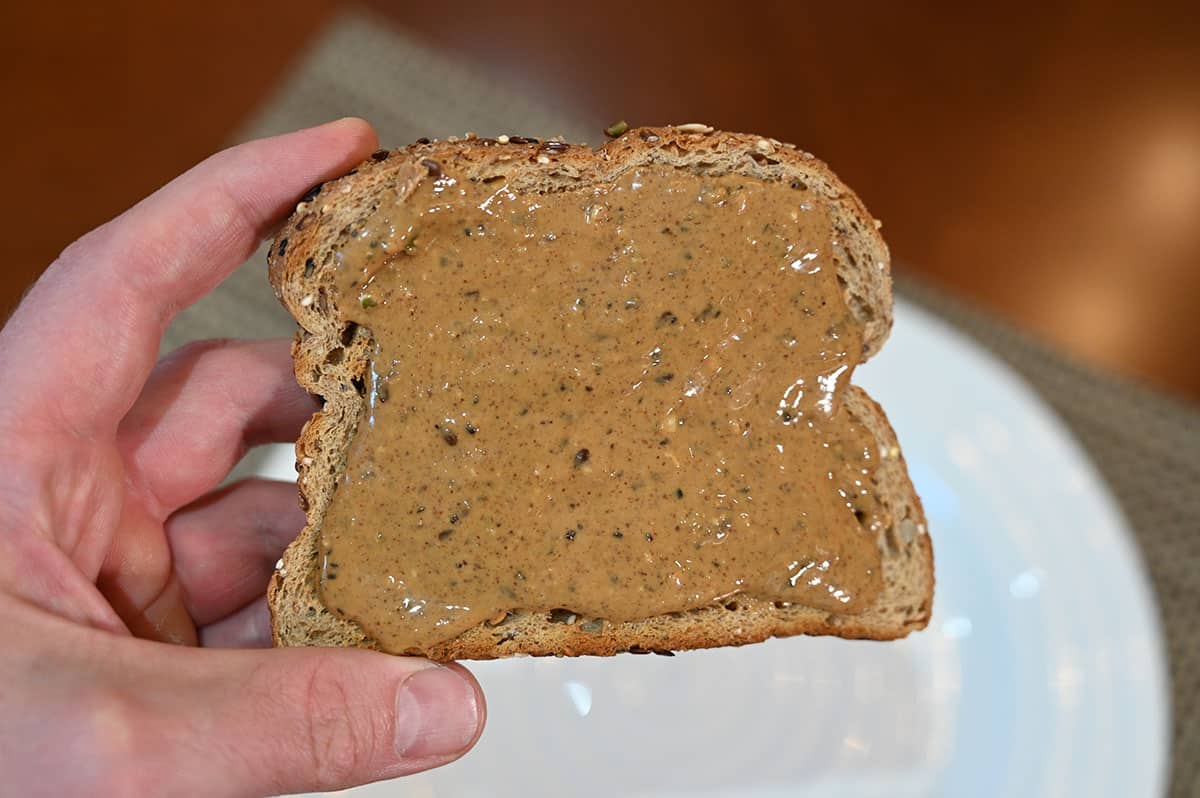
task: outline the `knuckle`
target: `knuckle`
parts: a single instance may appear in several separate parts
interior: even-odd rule
[[[239,170],[237,153],[227,150],[211,156],[208,163],[210,179],[204,181],[197,191],[197,201],[194,207],[200,209],[202,226],[212,230],[223,230],[225,240],[239,240],[253,237],[256,232],[251,220],[256,220],[262,215],[252,199],[237,183],[233,176]]]
[[[148,794],[150,773],[144,765],[155,758],[152,737],[148,732],[151,720],[143,709],[121,691],[100,689],[82,698],[76,704],[82,730],[77,772],[93,774],[92,783],[98,788],[96,793],[119,798]]]
[[[355,783],[369,764],[374,743],[374,736],[368,724],[362,724],[358,719],[352,700],[352,693],[342,674],[322,658],[311,667],[304,682],[303,707],[305,742],[313,769],[313,775],[319,787],[334,788]]]
[[[103,238],[109,231],[109,225],[105,224],[85,234],[72,242],[62,249],[55,260],[56,264],[86,263],[92,256],[97,246],[97,240]]]

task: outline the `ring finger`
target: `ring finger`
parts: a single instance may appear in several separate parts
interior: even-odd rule
[[[165,525],[185,608],[198,626],[208,625],[233,613],[265,594],[267,582],[282,551],[303,526],[305,518],[298,505],[295,485],[289,483],[249,478],[211,494],[172,515]]]

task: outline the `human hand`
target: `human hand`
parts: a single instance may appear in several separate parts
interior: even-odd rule
[[[155,365],[161,335],[174,314],[208,292],[245,259],[309,186],[347,170],[377,146],[373,130],[359,119],[343,121],[247,144],[216,154],[119,217],[69,246],[30,291],[0,334],[0,369],[6,389],[0,413],[5,468],[0,473],[0,642],[0,790],[29,795],[251,795],[343,787],[431,768],[456,759],[477,740],[486,711],[477,683],[464,669],[366,651],[329,649],[233,650],[271,644],[264,589],[278,555],[303,524],[293,485],[256,479],[215,488],[250,445],[293,440],[315,404],[294,382],[288,341],[215,341],[186,346]]]

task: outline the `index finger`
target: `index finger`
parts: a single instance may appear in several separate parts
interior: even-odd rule
[[[108,223],[68,247],[37,282],[0,333],[0,372],[6,375],[8,397],[0,416],[27,426],[38,423],[86,437],[114,428],[136,399],[156,359],[162,333],[176,313],[212,289],[252,254],[259,242],[310,186],[345,172],[378,145],[371,125],[359,119],[344,119],[318,127],[239,145],[214,155]]]

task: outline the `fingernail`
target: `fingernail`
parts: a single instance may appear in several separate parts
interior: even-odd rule
[[[395,746],[399,755],[412,758],[450,755],[462,752],[475,737],[479,721],[479,710],[474,686],[456,671],[442,666],[435,666],[412,673],[401,685],[396,700]]]

